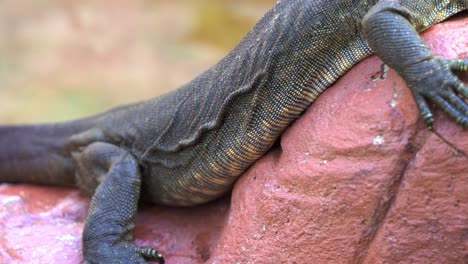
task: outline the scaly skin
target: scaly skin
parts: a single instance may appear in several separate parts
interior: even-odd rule
[[[139,248],[131,244],[133,221],[141,191],[151,202],[168,205],[186,206],[207,202],[224,194],[243,171],[269,149],[287,126],[294,120],[326,89],[355,64],[375,52],[404,78],[411,89],[427,126],[432,129],[434,119],[426,101],[432,101],[463,127],[468,127],[468,106],[462,98],[468,98],[468,88],[453,74],[451,70],[467,70],[467,61],[435,58],[417,33],[457,12],[467,9],[468,0],[440,0],[436,1],[388,0],[377,1],[351,0],[332,1],[320,0],[282,0],[267,13],[237,47],[215,66],[175,92],[140,103],[124,106],[93,117],[67,123],[37,126],[0,127],[0,181],[76,185],[90,193],[94,192],[83,236],[84,253],[87,263],[146,263],[146,259],[155,259],[163,263],[163,257],[156,250]]]

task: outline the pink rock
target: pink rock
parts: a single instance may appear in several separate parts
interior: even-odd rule
[[[381,61],[375,56],[359,64],[322,95],[282,137],[280,149],[273,150],[260,160],[243,175],[234,188],[229,216],[220,240],[211,257],[210,263],[454,263],[466,263],[468,259],[468,181],[467,158],[457,153],[434,134],[427,131],[418,115],[417,109],[410,92],[402,80],[393,70],[389,70],[387,78],[381,79]],[[467,19],[437,25],[423,35],[437,54],[450,58],[467,57]],[[468,153],[468,133],[437,111],[435,130],[458,148]]]
[[[138,245],[156,247],[165,254],[168,263],[411,263],[468,263],[468,181],[467,158],[456,152],[434,134],[427,131],[420,119],[410,92],[400,77],[391,69],[382,79],[381,62],[377,57],[371,57],[355,67],[322,95],[307,111],[281,138],[281,147],[271,151],[251,167],[236,184],[230,202],[228,197],[209,204],[192,208],[144,207],[138,214],[134,240]],[[78,263],[82,262],[81,233],[89,201],[76,190],[59,188],[3,184],[0,189],[0,263]],[[468,58],[467,19],[460,18],[433,27],[423,35],[435,54],[450,58]],[[435,130],[457,148],[468,154],[467,133],[437,110]]]

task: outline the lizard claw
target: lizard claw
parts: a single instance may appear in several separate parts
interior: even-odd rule
[[[165,262],[164,258],[161,253],[151,248],[142,248],[135,246],[128,242],[120,242],[110,245],[104,244],[100,244],[100,248],[96,251],[90,250],[87,255],[84,264],[96,264],[107,263],[130,264],[145,264],[149,261],[154,261],[160,264],[164,264]]]
[[[457,59],[453,60],[449,60],[437,57],[433,57],[416,65],[417,78],[412,77],[408,83],[412,91],[421,114],[428,128],[432,129],[434,121],[433,115],[427,103],[427,100],[432,101],[458,123],[464,127],[468,127],[468,105],[465,101],[468,97],[468,87],[451,71],[468,71],[468,60],[463,60]]]
[[[165,262],[165,260],[162,254],[152,248],[138,248],[139,252],[145,259],[149,260],[156,261],[160,264],[164,264]]]

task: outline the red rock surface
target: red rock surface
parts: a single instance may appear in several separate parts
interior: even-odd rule
[[[138,214],[134,241],[139,245],[158,247],[166,256],[168,263],[429,263],[468,263],[468,167],[467,158],[457,153],[434,134],[427,131],[418,116],[417,110],[410,93],[400,78],[390,69],[386,77],[381,78],[381,61],[373,56],[355,67],[322,95],[292,127],[281,137],[281,147],[271,151],[247,171],[236,184],[232,196],[203,206],[192,208],[145,207]],[[82,230],[89,199],[72,189],[2,184],[0,188],[0,263],[80,263],[82,259],[80,234]],[[423,35],[435,53],[450,58],[468,58],[468,19],[460,19],[432,27]],[[435,129],[456,147],[468,153],[468,134],[437,110]]]

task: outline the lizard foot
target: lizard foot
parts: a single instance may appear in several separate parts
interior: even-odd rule
[[[88,250],[87,253],[85,264],[102,264],[107,263],[130,264],[145,264],[149,261],[154,261],[160,264],[164,264],[165,262],[164,258],[161,253],[151,248],[140,248],[135,246],[129,242],[123,242],[106,246],[103,244],[100,245],[99,249],[94,252]]]
[[[409,85],[413,93],[421,114],[428,128],[432,130],[434,120],[433,115],[427,103],[427,99],[433,102],[437,105],[453,119],[458,123],[464,127],[468,127],[468,105],[465,101],[468,97],[468,87],[455,75],[453,71],[468,71],[468,60],[453,59],[453,60],[436,57],[432,57],[431,59],[423,61],[417,64],[417,71],[413,72],[418,77],[410,79]]]
[[[78,175],[84,175],[101,181],[96,189],[91,201],[88,215],[83,232],[83,254],[88,264],[105,264],[109,263],[130,264],[140,264],[147,263],[147,260],[153,260],[163,264],[165,258],[157,251],[150,248],[140,248],[132,244],[132,232],[135,225],[134,220],[137,210],[141,187],[141,175],[138,162],[132,155],[123,149],[107,143],[97,142],[89,145],[80,153],[73,155],[80,169]]]

